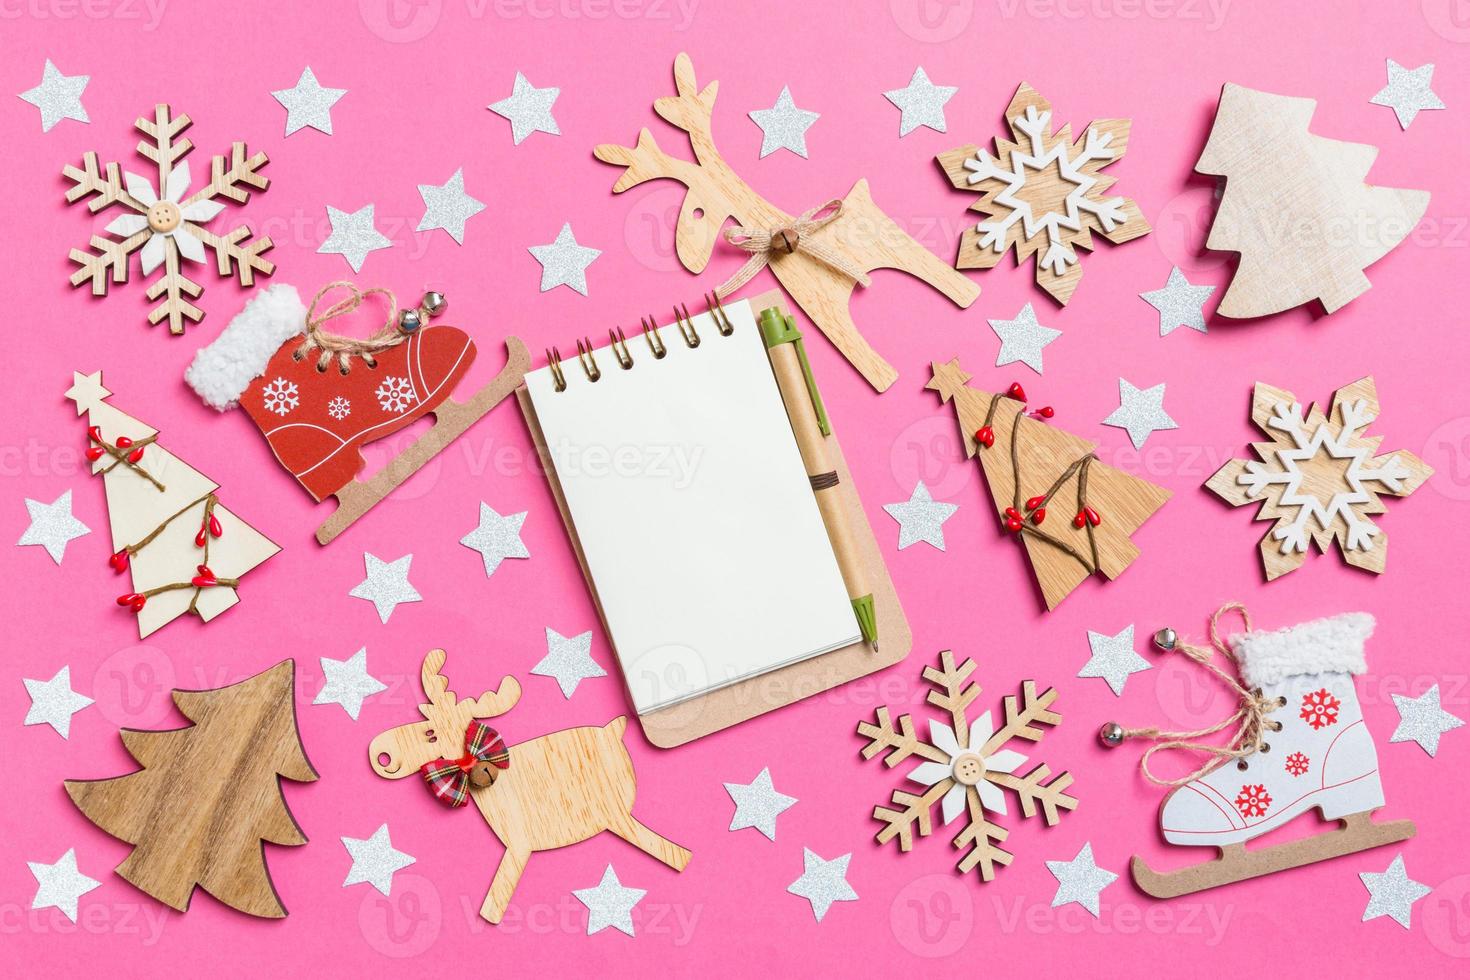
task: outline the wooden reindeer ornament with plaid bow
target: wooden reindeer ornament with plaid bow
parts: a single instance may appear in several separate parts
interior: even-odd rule
[[[427,703],[419,706],[425,720],[389,729],[373,739],[368,752],[375,773],[394,780],[419,774],[436,800],[454,809],[472,801],[506,849],[479,914],[489,922],[500,922],[531,854],[584,841],[607,829],[676,870],[683,871],[691,853],[649,829],[630,814],[636,791],[636,776],[622,737],[627,721],[623,715],[601,727],[582,727],[556,732],[508,747],[496,730],[479,721],[506,713],[520,700],[520,683],[506,676],[496,690],[465,700],[450,691],[443,670],[446,652],[437,648],[426,655],[420,676]]]
[[[716,292],[720,299],[730,295],[766,266],[807,315],[876,390],[885,391],[897,377],[897,371],[859,334],[848,305],[853,287],[868,284],[868,272],[881,268],[905,271],[940,291],[958,306],[967,307],[979,296],[980,287],[917,242],[873,202],[866,179],[858,180],[845,196],[793,217],[767,201],[737,174],[716,148],[712,132],[712,116],[718,81],[699,89],[689,55],[680,52],[674,66],[677,95],[654,100],[656,114],[689,134],[694,162],[664,154],[647,128],[642,130],[634,148],[602,143],[593,152],[599,160],[626,168],[612,189],[617,194],[650,180],[670,178],[689,188],[678,215],[675,236],[676,251],[682,264],[697,275],[706,268],[724,224],[732,217],[742,225],[725,230],[726,241],[751,255],[746,264]]]

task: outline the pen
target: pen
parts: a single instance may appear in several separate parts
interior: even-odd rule
[[[813,379],[801,337],[793,317],[785,316],[774,306],[760,312],[759,326],[813,491],[864,640],[878,650],[874,599],[866,578],[866,567],[858,554],[837,489],[839,477],[830,460],[826,441],[830,428],[822,401]]]

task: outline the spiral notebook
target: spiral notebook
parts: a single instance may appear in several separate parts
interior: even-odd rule
[[[579,356],[526,374],[525,386],[569,520],[635,709],[642,716],[860,641],[859,629],[749,302],[726,303],[719,318],[709,312],[595,349],[580,344]]]

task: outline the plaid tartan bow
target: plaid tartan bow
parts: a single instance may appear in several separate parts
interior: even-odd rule
[[[473,720],[466,729],[464,755],[457,760],[439,759],[420,767],[431,794],[446,805],[452,807],[463,806],[469,799],[469,773],[477,763],[489,763],[499,769],[507,769],[509,765],[508,749],[497,730]]]

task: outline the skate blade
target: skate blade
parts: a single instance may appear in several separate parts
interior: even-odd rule
[[[1145,893],[1156,898],[1167,899],[1402,841],[1413,837],[1417,831],[1412,821],[1402,820],[1378,823],[1366,812],[1342,818],[1342,826],[1310,837],[1256,850],[1246,850],[1243,843],[1221,847],[1218,858],[1172,872],[1158,872],[1148,867],[1141,857],[1134,856],[1130,866],[1135,883]]]
[[[338,499],[338,508],[315,532],[320,545],[328,544],[456,439],[475,422],[508,397],[521,383],[530,365],[528,350],[517,336],[507,336],[507,363],[496,376],[464,402],[455,401],[452,396],[431,411],[435,418],[434,426],[372,477],[365,481],[353,480],[333,495]]]

